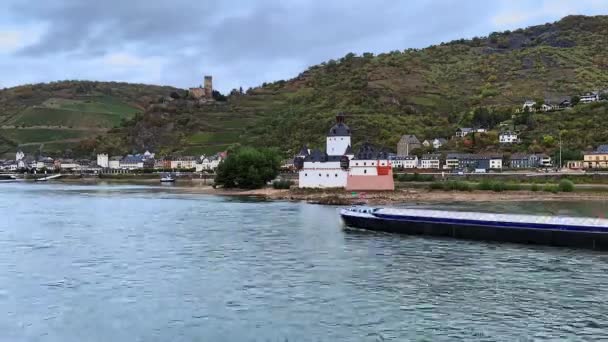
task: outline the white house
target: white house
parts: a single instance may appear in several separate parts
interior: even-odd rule
[[[78,169],[80,166],[77,162],[72,159],[65,159],[60,161],[60,169],[65,170],[69,170]]]
[[[37,161],[36,160],[36,164],[35,168],[39,170],[42,169],[46,168],[47,169],[53,169],[54,167],[54,162],[53,158],[47,157],[39,157]]]
[[[463,137],[464,137],[470,133],[474,132],[473,128],[459,128],[456,132],[456,137],[462,138]]]
[[[103,168],[109,168],[109,158],[108,154],[107,154],[101,153],[103,154],[97,154],[97,165]]]
[[[505,132],[500,133],[499,138],[499,142],[505,144],[519,143],[518,135],[517,133],[509,131]]]
[[[489,160],[489,168],[492,169],[502,169],[502,157],[500,156],[491,156]]]
[[[438,154],[426,154],[421,157],[420,162],[420,168],[425,169],[439,169],[441,168],[440,163],[440,155]]]
[[[395,158],[390,160],[393,168],[413,169],[418,167],[418,157],[415,155],[411,156],[397,157]]]
[[[438,149],[447,143],[447,140],[444,138],[436,138],[432,140],[432,145],[434,149]]]
[[[108,166],[111,169],[120,169],[120,162],[122,158],[123,157],[118,156],[114,156],[109,159]]]
[[[523,105],[522,108],[523,111],[527,110],[526,109],[530,111],[535,111],[536,102],[532,100],[526,100]]]
[[[171,161],[171,168],[174,169],[191,169],[196,168],[196,160],[194,157],[186,156],[185,157],[181,157],[173,158]]]
[[[200,158],[200,163],[196,163],[197,172],[200,172],[204,170],[215,170],[223,159],[219,153],[215,155],[207,157],[203,155]]]
[[[152,153],[147,150],[143,153],[143,158],[147,160],[148,159],[153,159],[155,157],[155,153]]]
[[[579,103],[588,103],[595,102],[599,101],[599,93],[595,92],[591,92],[593,93],[589,93],[580,96],[580,100]]]

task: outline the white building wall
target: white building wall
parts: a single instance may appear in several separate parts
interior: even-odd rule
[[[346,151],[347,147],[351,145],[351,138],[348,136],[335,136],[331,137],[327,137],[326,146],[326,153],[331,156],[340,155],[338,156],[344,155],[345,151]]]
[[[340,188],[346,186],[348,172],[340,167],[340,162],[328,162],[324,163],[314,162],[305,162],[303,169],[299,171],[299,188]]]
[[[403,163],[403,168],[411,169],[412,168],[417,168],[418,166],[418,159],[413,159],[415,160],[404,160]]]
[[[499,137],[499,142],[502,143],[512,143],[517,142],[518,138],[519,137],[515,134],[501,134]]]
[[[103,168],[108,168],[109,166],[109,158],[108,154],[98,154],[97,157],[97,165]]]
[[[489,165],[490,169],[502,169],[502,159],[490,159]]]
[[[422,169],[439,169],[440,167],[440,161],[438,160],[426,160],[422,159],[420,163]]]
[[[109,168],[112,169],[119,169],[120,167],[120,161],[116,160],[110,160],[108,163]]]

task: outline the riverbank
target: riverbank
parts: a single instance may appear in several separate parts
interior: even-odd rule
[[[582,189],[586,187],[577,184],[577,188],[584,191],[550,193],[552,192],[523,190],[498,192],[477,190],[471,191],[458,191],[428,190],[428,184],[409,184],[408,187],[399,188],[394,191],[378,192],[349,192],[342,189],[301,189],[297,188],[285,189],[275,189],[270,187],[252,190],[212,188],[208,179],[180,179],[174,184],[166,184],[162,187],[185,193],[209,195],[244,197],[254,197],[267,200],[288,201],[303,201],[311,203],[334,205],[349,205],[364,202],[375,205],[388,204],[449,202],[462,203],[473,202],[478,203],[482,202],[555,201],[608,201],[608,196],[605,191],[591,191],[596,185],[589,185],[591,189]],[[147,186],[162,186],[157,179],[110,179],[88,178],[62,178],[51,182],[70,184],[94,185],[101,184],[129,184]]]
[[[607,195],[600,193],[582,193],[578,192],[566,193],[543,193],[528,191],[515,191],[499,193],[488,191],[459,192],[451,191],[434,191],[410,189],[403,189],[390,192],[373,192],[355,193],[342,190],[307,190],[299,189],[281,190],[268,188],[253,190],[240,190],[214,189],[210,187],[190,187],[184,191],[225,196],[234,196],[257,197],[270,200],[303,201],[314,203],[334,205],[349,205],[364,202],[372,204],[430,203],[435,202],[508,202],[531,201],[607,201]]]

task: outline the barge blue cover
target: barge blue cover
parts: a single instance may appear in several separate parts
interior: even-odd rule
[[[575,247],[608,250],[608,220],[597,218],[525,215],[503,214],[433,210],[380,208],[354,207],[341,210],[341,215],[344,221],[348,226],[379,231],[407,234],[422,235],[444,236],[456,238],[560,246]]]

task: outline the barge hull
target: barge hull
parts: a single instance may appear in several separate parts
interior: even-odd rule
[[[453,223],[421,222],[362,217],[346,215],[341,215],[347,226],[383,232],[413,235],[423,235],[454,238],[459,239],[515,243],[580,248],[602,250],[608,250],[608,234],[604,233],[576,231],[541,229],[500,227],[473,225]]]

